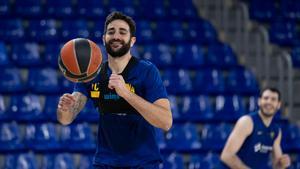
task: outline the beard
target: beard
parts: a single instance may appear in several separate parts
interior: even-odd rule
[[[276,108],[272,108],[274,109],[270,111],[269,109],[269,111],[265,111],[265,108],[263,107],[261,107],[260,110],[263,116],[267,117],[271,117],[275,115],[278,110]]]
[[[105,46],[107,53],[113,57],[114,58],[121,57],[125,55],[130,49],[130,39],[126,44],[125,41],[120,40],[116,40],[112,39],[107,42],[105,42]],[[118,42],[122,44],[121,48],[120,48],[116,50],[113,49],[112,46],[114,42]]]

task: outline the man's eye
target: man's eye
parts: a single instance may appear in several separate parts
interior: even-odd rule
[[[112,35],[115,33],[113,32],[107,32],[107,34]]]

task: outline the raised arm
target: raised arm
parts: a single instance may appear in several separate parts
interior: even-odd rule
[[[289,167],[291,162],[289,155],[285,154],[282,153],[282,150],[280,145],[281,141],[281,139],[282,135],[281,130],[280,130],[278,135],[274,143],[273,147],[273,151],[272,155],[273,159],[273,168],[276,169],[283,169]]]
[[[229,137],[221,154],[221,160],[229,167],[235,169],[248,169],[249,167],[238,157],[236,153],[239,151],[245,140],[252,132],[253,128],[253,124],[252,119],[248,116],[244,116],[239,119]]]
[[[64,125],[68,125],[69,124],[75,119],[78,114],[84,107],[86,103],[87,99],[87,97],[86,96],[79,92],[74,92],[71,94],[67,93],[61,96],[58,104],[57,111],[57,118],[60,123]]]

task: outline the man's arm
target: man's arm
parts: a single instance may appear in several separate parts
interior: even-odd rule
[[[84,107],[86,103],[87,99],[87,97],[81,93],[79,92],[74,92],[71,94],[67,93],[60,97],[57,110],[57,118],[60,123],[64,125],[68,125],[69,124],[75,119],[78,114]]]
[[[167,131],[171,128],[172,124],[172,115],[170,107],[170,104],[168,99],[159,99],[152,103],[149,102],[137,95],[131,92],[123,98],[138,111],[148,122],[154,126],[162,129],[166,131]]]
[[[248,169],[249,167],[245,165],[237,155],[236,153],[237,153],[243,144],[245,140],[252,132],[253,128],[253,124],[252,119],[248,116],[244,116],[239,119],[229,137],[223,150],[221,154],[221,159],[228,167],[236,169]]]
[[[276,169],[283,169],[289,167],[291,162],[290,158],[287,154],[283,154],[282,151],[280,144],[281,143],[281,139],[282,135],[281,130],[280,130],[278,135],[274,143],[273,148],[273,168]]]
[[[110,78],[109,84],[109,88],[114,89],[116,90],[117,94],[123,98],[141,114],[148,122],[154,126],[162,129],[166,131],[170,129],[172,125],[172,115],[169,100],[167,99],[159,99],[155,101],[152,103],[135,94],[131,92],[126,88],[124,80],[122,76],[116,74],[112,74]]]

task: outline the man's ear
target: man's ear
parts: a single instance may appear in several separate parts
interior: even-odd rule
[[[278,111],[281,107],[282,103],[280,100],[277,107]]]
[[[130,47],[131,47],[135,44],[136,40],[136,37],[131,37],[130,43]]]

